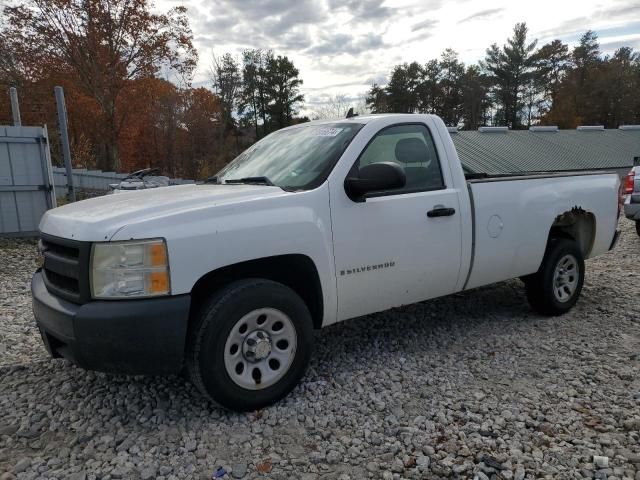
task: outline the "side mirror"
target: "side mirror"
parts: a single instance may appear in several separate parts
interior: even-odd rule
[[[404,187],[406,183],[406,177],[403,169],[395,163],[391,162],[380,162],[367,165],[360,168],[358,177],[349,177],[345,179],[345,190],[348,196],[354,201],[363,201],[363,196],[370,192],[395,189]]]

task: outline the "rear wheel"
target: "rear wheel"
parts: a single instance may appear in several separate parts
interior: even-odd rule
[[[262,279],[250,279],[233,283],[214,295],[197,316],[190,332],[187,353],[187,366],[191,380],[207,397],[227,408],[240,411],[255,410],[275,402],[288,394],[296,385],[304,373],[310,357],[313,337],[311,316],[305,303],[294,291],[282,284]]]
[[[562,238],[550,240],[541,265],[537,273],[526,277],[525,282],[528,300],[531,306],[540,313],[551,316],[560,315],[571,309],[578,300],[584,281],[584,261],[582,253],[576,242],[572,240]]]

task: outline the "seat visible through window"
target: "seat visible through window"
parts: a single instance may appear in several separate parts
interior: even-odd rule
[[[439,163],[431,135],[425,125],[410,124],[412,125],[400,125],[381,130],[362,153],[358,162],[358,167],[376,162],[392,161],[401,166],[405,172],[406,178],[405,187],[397,190],[398,194],[408,191],[415,191],[439,189],[444,186]]]
[[[426,144],[421,138],[405,138],[398,141],[395,148],[395,155],[398,162],[404,165],[407,182],[405,188],[408,189],[437,188],[442,184],[438,162],[436,158],[431,157]]]

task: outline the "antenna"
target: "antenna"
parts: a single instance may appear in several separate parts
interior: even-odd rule
[[[350,118],[357,116],[359,115],[356,113],[354,113],[354,111],[353,107],[350,107],[347,113],[346,117],[347,119]]]

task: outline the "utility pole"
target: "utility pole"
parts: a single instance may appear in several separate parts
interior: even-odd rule
[[[70,203],[76,201],[74,186],[69,139],[68,134],[67,115],[64,96],[64,92],[62,87],[56,86],[54,90],[55,92],[59,129],[62,146],[62,150],[67,179],[67,199]]]
[[[10,87],[9,92],[10,97],[12,114],[13,122],[14,126],[21,127],[21,118],[18,99],[17,90],[15,87]]]

